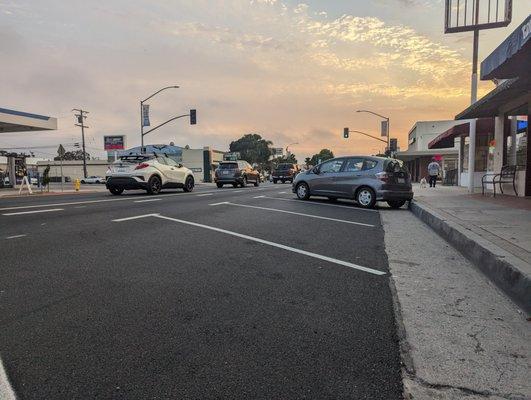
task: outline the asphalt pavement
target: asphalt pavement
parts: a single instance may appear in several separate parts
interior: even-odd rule
[[[296,201],[289,185],[266,184],[258,187],[216,189],[206,185],[189,194],[178,190],[151,197],[142,192],[118,196],[100,193],[0,200],[0,361],[14,393],[21,399],[402,399],[401,367],[380,212],[360,209],[349,202]]]

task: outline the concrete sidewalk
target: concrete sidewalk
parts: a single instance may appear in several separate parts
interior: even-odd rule
[[[469,195],[465,188],[442,186],[435,188],[420,188],[417,184],[414,188],[415,196],[411,206],[412,212],[425,222],[469,259],[528,314],[531,314],[531,199],[508,196],[484,196],[477,194]]]

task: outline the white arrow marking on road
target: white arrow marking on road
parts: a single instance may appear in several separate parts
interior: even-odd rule
[[[41,210],[27,211],[21,212],[7,213],[1,214],[5,216],[10,216],[28,214],[40,213],[49,212],[55,212],[65,210],[61,208],[56,208],[58,209],[49,209]]]
[[[163,216],[159,214],[147,214],[138,216],[113,220],[115,222],[119,222],[149,217],[154,217],[188,225],[218,232],[267,245],[289,251],[317,259],[344,266],[376,275],[386,275],[386,272],[373,269],[330,257],[280,244],[262,239],[219,228],[180,219]]]
[[[111,220],[114,222],[121,222],[126,221],[133,220],[150,217],[155,217],[159,215],[157,214],[144,214],[146,215],[142,215],[131,217],[129,217],[118,219]]]

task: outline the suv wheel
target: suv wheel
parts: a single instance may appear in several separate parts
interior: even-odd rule
[[[308,185],[304,182],[297,184],[296,191],[297,197],[302,200],[306,200],[309,199],[310,195],[310,191]]]
[[[216,184],[217,188],[222,188],[223,186],[223,184],[222,183],[218,183]]]
[[[156,194],[160,193],[162,186],[161,180],[158,176],[154,175],[149,179],[147,187],[147,193],[150,194]]]
[[[394,209],[398,209],[403,206],[406,202],[405,200],[389,200],[387,202],[390,207]]]
[[[361,207],[366,208],[374,208],[374,207],[376,203],[376,198],[375,193],[371,188],[367,187],[361,187],[363,188],[359,189],[356,195],[356,201]]]
[[[109,188],[110,193],[112,193],[114,195],[121,195],[123,193],[124,189],[122,188],[110,187],[112,188]]]
[[[273,179],[273,183],[276,184],[277,184],[277,180],[275,179]]]
[[[254,186],[257,187],[259,186],[260,182],[259,178],[256,178],[256,181],[254,182]]]
[[[247,177],[245,176],[244,175],[241,185],[242,188],[247,186],[248,180],[247,182]]]
[[[192,176],[188,176],[185,181],[184,187],[183,188],[184,192],[192,192],[195,184],[194,179]]]

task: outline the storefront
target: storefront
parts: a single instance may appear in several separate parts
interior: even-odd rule
[[[481,177],[487,173],[499,173],[503,166],[516,166],[516,187],[518,196],[531,196],[531,148],[528,144],[529,132],[529,116],[531,111],[531,41],[531,15],[522,24],[481,63],[481,80],[494,80],[497,84],[496,88],[456,116],[455,119],[463,122],[440,135],[428,144],[430,149],[442,148],[455,138],[460,137],[459,158],[459,181],[461,186],[468,186],[470,191],[475,187],[481,187]],[[475,158],[474,167],[471,172],[469,158]],[[473,173],[473,180],[470,180],[470,173]],[[511,190],[507,190],[506,194],[512,194]]]

